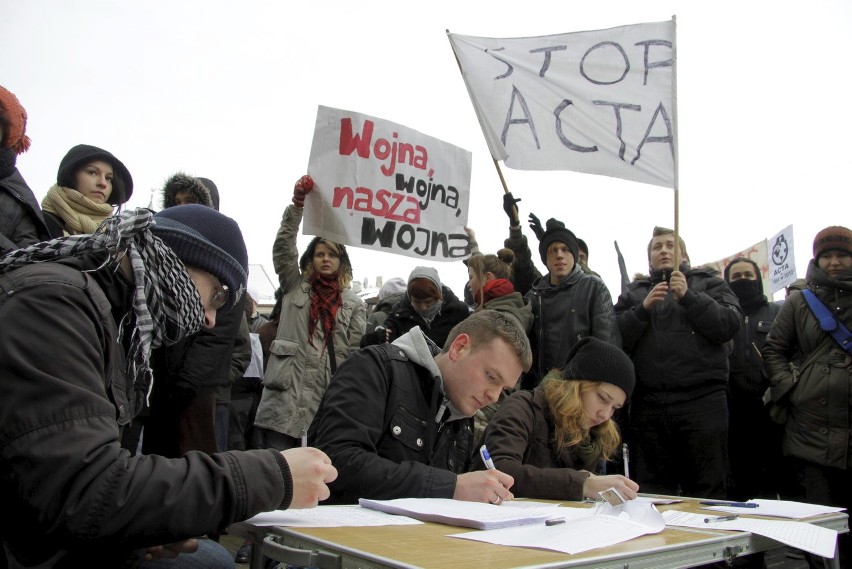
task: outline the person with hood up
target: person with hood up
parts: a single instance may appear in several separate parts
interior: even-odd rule
[[[272,250],[274,267],[278,276],[282,298],[276,337],[269,349],[270,353],[263,379],[264,386],[254,423],[260,429],[266,445],[283,450],[301,445],[326,389],[337,367],[357,349],[365,328],[366,304],[351,290],[352,266],[345,246],[319,236],[312,239],[300,258],[296,246],[298,230],[302,220],[306,197],[314,188],[313,179],[306,174],[296,182],[291,205],[286,208]]]
[[[17,157],[29,149],[31,142],[26,133],[27,114],[14,94],[0,85],[0,256],[19,248],[49,239],[50,235],[37,199],[16,167]]]
[[[563,369],[553,369],[534,390],[518,390],[506,399],[489,423],[485,433],[484,442],[496,467],[514,478],[513,494],[526,498],[581,501],[585,498],[597,500],[599,492],[615,487],[626,499],[635,499],[639,488],[635,482],[620,474],[601,474],[601,465],[616,455],[621,439],[613,414],[626,403],[633,391],[635,380],[633,365],[628,356],[619,348],[593,337],[585,337],[574,346]],[[472,463],[477,471],[487,467],[480,458]]]
[[[227,409],[230,398],[231,374],[235,343],[240,335],[240,325],[244,317],[244,294],[234,309],[222,312],[217,319],[216,325],[180,342],[155,350],[152,355],[152,367],[156,381],[150,397],[150,408],[142,437],[142,453],[178,457],[191,450],[200,450],[210,454],[227,449]],[[187,204],[198,204],[218,211],[219,193],[213,181],[179,172],[167,178],[162,191],[164,210]],[[237,372],[240,376],[249,364],[250,354],[240,355]],[[223,405],[216,404],[220,390],[225,392]],[[246,329],[244,342],[247,347],[250,339]]]
[[[756,498],[773,498],[781,491],[779,473],[783,472],[781,461],[781,431],[772,421],[763,402],[763,396],[769,384],[761,353],[773,322],[781,308],[780,304],[769,301],[763,291],[763,282],[760,269],[754,261],[745,257],[736,257],[727,264],[722,275],[738,299],[744,319],[733,341],[729,361],[728,402],[730,419],[729,434],[729,454],[731,473],[727,497],[738,502]]]
[[[377,297],[377,301],[374,308],[367,318],[365,333],[365,337],[374,332],[377,327],[382,326],[384,322],[394,306],[403,299],[406,289],[406,281],[400,277],[394,277],[385,282],[380,289]]]
[[[102,567],[143,567],[159,556],[172,557],[199,549],[199,553],[224,552],[224,561],[233,563],[226,549],[212,541],[193,539],[268,510],[311,507],[328,495],[327,484],[337,475],[327,456],[316,449],[234,451],[212,455],[193,451],[173,460],[159,455],[132,455],[120,446],[120,436],[150,392],[152,378],[149,361],[151,350],[177,341],[215,323],[218,309],[234,308],[246,283],[247,255],[240,229],[234,221],[206,206],[185,205],[154,214],[146,209],[127,211],[106,220],[96,233],[62,238],[16,250],[0,259],[0,369],[4,370],[0,391],[0,494],[4,515],[0,528],[0,551],[7,567],[73,568],[95,565]]]
[[[451,329],[470,314],[467,305],[454,294],[452,290],[442,284],[436,269],[424,266],[418,266],[413,269],[408,278],[406,291],[402,300],[395,305],[381,327],[377,327],[373,333],[362,338],[360,347],[393,341],[406,333],[415,326],[419,326],[426,336],[439,347],[443,346]]]
[[[831,328],[852,330],[852,230],[842,226],[829,226],[817,233],[813,243],[813,257],[808,264],[806,276],[806,289],[792,292],[786,300],[774,322],[764,349],[764,358],[770,378],[770,394],[772,401],[786,406],[782,451],[804,492],[798,499],[806,502],[841,507],[852,512],[852,493],[849,482],[852,471],[852,336],[846,336],[844,345],[830,333]],[[852,553],[852,541],[847,533],[839,536],[840,567],[846,567]],[[823,326],[805,297],[808,291],[828,309]]]
[[[133,189],[133,180],[126,166],[108,151],[86,144],[79,144],[70,149],[62,159],[58,171],[56,184],[51,187],[42,201],[42,207],[46,223],[52,237],[93,233],[103,220],[113,215],[113,208],[125,203],[130,199]]]

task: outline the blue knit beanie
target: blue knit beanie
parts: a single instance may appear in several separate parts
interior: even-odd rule
[[[215,276],[228,288],[229,300],[226,307],[230,308],[239,301],[246,287],[248,268],[247,251],[239,225],[232,219],[207,206],[196,204],[187,204],[164,209],[154,215],[155,225],[152,229],[153,234],[163,240],[187,266],[198,268]]]

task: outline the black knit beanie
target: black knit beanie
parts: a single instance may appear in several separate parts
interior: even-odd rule
[[[594,337],[584,337],[573,347],[568,356],[563,371],[563,376],[567,381],[574,380],[584,380],[605,382],[621,388],[629,399],[632,394],[635,384],[635,373],[632,361],[623,350],[609,343]]]
[[[226,306],[231,307],[239,301],[246,287],[248,268],[247,250],[238,224],[232,219],[209,207],[197,204],[187,204],[164,209],[154,215],[155,225],[152,229],[153,234],[163,240],[187,266],[198,268],[212,274],[228,287],[229,300]]]
[[[578,242],[576,237],[571,231],[566,228],[564,223],[551,217],[546,223],[546,229],[540,240],[539,246],[539,250],[542,261],[546,266],[547,262],[547,250],[550,244],[554,242],[561,242],[566,244],[572,253],[575,264],[578,260]]]
[[[109,152],[94,146],[83,144],[79,144],[70,149],[61,160],[57,175],[57,185],[70,188],[75,188],[74,172],[80,167],[95,160],[102,160],[111,164],[115,174],[121,181],[121,186],[114,189],[107,201],[111,206],[125,203],[130,199],[133,189],[133,180],[128,170],[122,162]]]

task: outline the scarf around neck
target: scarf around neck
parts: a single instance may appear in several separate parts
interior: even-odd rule
[[[97,253],[104,254],[104,263],[94,270],[119,270],[119,264],[126,254],[133,276],[133,308],[120,323],[119,338],[124,337],[124,326],[131,325],[126,362],[126,376],[135,383],[140,380],[148,396],[154,383],[149,363],[151,350],[160,346],[172,344],[200,330],[204,321],[203,305],[197,289],[181,261],[169,247],[151,233],[150,228],[154,225],[153,214],[150,210],[139,208],[110,217],[92,234],[68,236],[40,243],[14,251],[0,258],[0,275],[29,264]]]
[[[342,301],[342,295],[338,272],[326,277],[315,272],[310,279],[311,293],[311,300],[308,335],[310,345],[314,347],[313,338],[318,322],[324,335],[323,348],[332,340],[332,333],[335,325],[336,313]]]
[[[474,299],[477,304],[484,304],[496,298],[499,298],[515,292],[513,285],[508,279],[498,278],[494,278],[486,283],[482,288],[482,295],[485,299],[480,301],[480,291],[476,290]]]
[[[87,234],[94,233],[100,224],[113,213],[113,206],[107,203],[99,204],[86,197],[80,192],[70,188],[54,185],[49,190],[42,202],[42,209],[58,216],[63,220],[66,230],[70,235]]]

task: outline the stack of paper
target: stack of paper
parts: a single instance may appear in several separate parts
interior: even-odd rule
[[[515,507],[437,498],[418,498],[386,500],[372,500],[361,498],[358,504],[363,507],[389,513],[406,516],[420,520],[478,529],[492,529],[518,526],[538,522],[542,523],[549,518],[561,517],[566,509],[555,505],[548,507]]]

